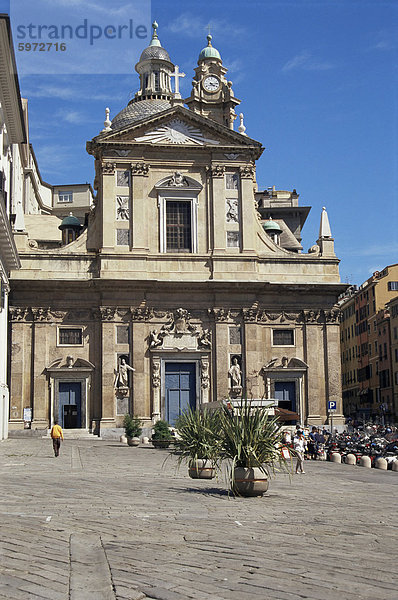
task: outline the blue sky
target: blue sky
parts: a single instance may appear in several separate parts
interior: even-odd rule
[[[398,261],[398,189],[397,92],[398,2],[378,0],[278,0],[214,1],[209,3],[186,0],[153,0],[150,5],[152,16],[159,22],[159,37],[172,59],[188,75],[180,82],[182,95],[189,96],[192,76],[199,52],[206,43],[206,25],[210,24],[214,45],[220,52],[236,95],[243,101],[239,108],[244,114],[248,135],[262,142],[266,149],[258,164],[257,177],[260,190],[273,185],[280,189],[297,189],[301,204],[313,206],[302,235],[305,251],[317,240],[322,205],[327,207],[337,254],[341,259],[341,280],[361,284],[373,271]],[[43,177],[48,183],[59,184],[93,180],[93,160],[85,152],[85,143],[103,128],[105,106],[111,107],[111,118],[124,107],[137,89],[138,78],[134,70],[138,49],[130,48],[131,69],[116,75],[99,74],[93,48],[91,74],[20,75],[21,92],[29,99],[31,141],[34,145]],[[56,3],[85,11],[89,17],[95,14],[94,3],[77,0],[51,0]],[[122,12],[131,1],[116,0],[111,4],[113,13]],[[120,45],[120,60],[128,64],[130,56]],[[95,7],[104,11],[110,2],[96,0]]]

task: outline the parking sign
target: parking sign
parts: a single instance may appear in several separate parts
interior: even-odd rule
[[[335,401],[328,401],[328,412],[333,412],[337,411],[337,402]]]

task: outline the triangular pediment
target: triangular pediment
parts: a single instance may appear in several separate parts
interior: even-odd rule
[[[183,146],[198,147],[203,146],[215,148],[219,147],[244,148],[255,148],[261,152],[262,148],[261,144],[247,136],[236,132],[210,119],[203,117],[184,107],[176,106],[146,118],[138,122],[126,126],[122,129],[115,131],[104,132],[95,138],[95,142],[103,144],[122,143],[128,143],[161,146]]]

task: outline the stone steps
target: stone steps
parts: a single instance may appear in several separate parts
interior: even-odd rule
[[[84,429],[78,428],[80,429],[63,429],[64,439],[73,440],[91,439],[92,440],[100,440],[101,438],[96,435],[92,434],[88,429]],[[42,438],[50,438],[51,429],[48,429],[47,434]]]

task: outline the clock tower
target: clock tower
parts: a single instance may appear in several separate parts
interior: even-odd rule
[[[232,88],[232,82],[226,79],[227,69],[223,66],[221,57],[219,51],[213,47],[211,41],[213,36],[207,35],[208,44],[200,53],[198,60],[198,67],[195,68],[195,73],[191,95],[185,102],[192,111],[209,118],[226,126],[232,130],[236,118],[235,108],[241,101],[235,97]]]

